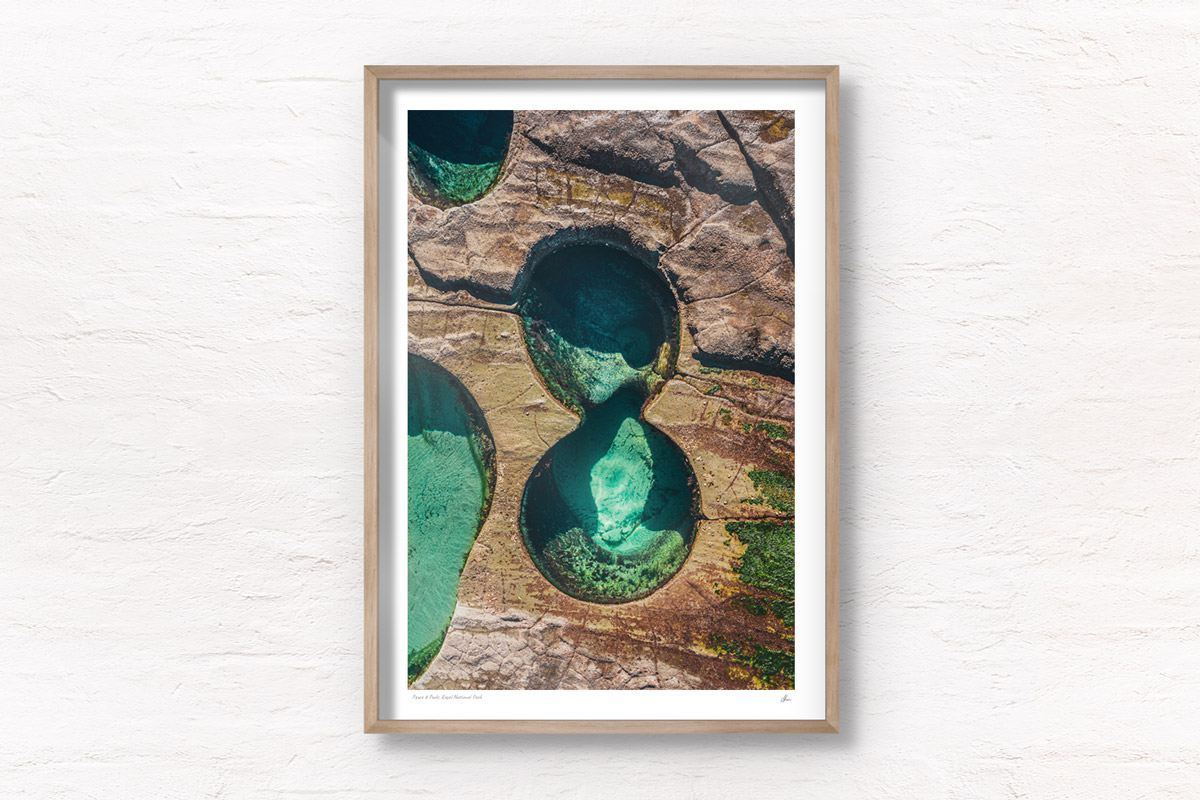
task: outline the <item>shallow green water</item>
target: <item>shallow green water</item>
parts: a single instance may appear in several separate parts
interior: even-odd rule
[[[668,375],[676,320],[671,294],[646,267],[621,250],[597,245],[573,245],[553,253],[538,264],[520,307],[531,358],[558,399],[583,413],[580,427],[547,451],[525,487],[521,521],[525,543],[536,565],[556,587],[577,598],[604,603],[628,602],[651,594],[679,570],[690,551],[694,521],[694,477],[683,455],[668,438],[641,419],[641,408],[652,384]]]
[[[410,353],[408,360],[408,635],[408,656],[410,681],[424,669],[440,647],[455,607],[459,579],[469,552],[480,529],[490,492],[492,444],[480,411],[464,387],[446,370]]]
[[[513,113],[509,111],[409,111],[408,116],[408,146],[410,179],[417,194],[428,202],[445,207],[471,203],[485,196],[499,179],[507,153],[513,124]]]

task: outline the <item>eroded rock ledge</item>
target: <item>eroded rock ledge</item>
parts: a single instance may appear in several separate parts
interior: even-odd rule
[[[712,366],[745,368],[790,379],[794,370],[792,323],[794,273],[790,244],[794,203],[794,140],[790,115],[774,112],[529,112],[518,113],[503,175],[490,194],[475,203],[443,209],[409,196],[409,254],[426,284],[443,293],[463,292],[478,301],[505,305],[516,301],[532,265],[546,248],[573,241],[602,241],[638,251],[664,273],[678,295],[682,320],[694,339],[697,356]]]

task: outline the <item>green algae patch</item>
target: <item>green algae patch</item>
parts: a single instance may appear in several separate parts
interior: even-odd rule
[[[712,634],[707,641],[708,647],[720,655],[729,658],[749,671],[758,687],[769,689],[793,689],[795,680],[795,652],[766,647],[745,641],[727,639],[719,634]]]
[[[726,531],[735,536],[747,547],[737,565],[737,573],[742,583],[762,589],[788,599],[793,598],[795,589],[794,561],[795,557],[794,522],[790,519],[779,522],[773,520],[732,521],[726,524]]]
[[[735,571],[744,589],[736,590],[729,602],[750,614],[770,620],[768,627],[775,640],[766,645],[745,639],[729,639],[715,634],[705,643],[718,654],[729,658],[750,676],[756,686],[762,688],[792,688],[794,683],[795,570],[794,565],[795,552],[794,519],[781,520],[748,520],[727,522],[725,531],[746,547],[735,564]]]
[[[579,413],[598,407],[624,387],[641,385],[644,393],[672,374],[677,322],[671,291],[644,264],[621,249],[598,244],[573,244],[559,249],[539,260],[518,307],[530,357],[550,392],[564,405]]]
[[[513,126],[513,111],[409,111],[408,116],[408,149],[410,186],[423,201],[444,208],[472,203],[484,197],[499,181],[507,155]]]
[[[757,505],[764,505],[785,514],[794,514],[794,476],[788,473],[765,470],[752,470],[747,474],[753,484],[756,491],[756,496],[742,501],[748,504]]]
[[[408,669],[410,682],[420,675],[439,651],[455,608],[459,580],[468,555],[485,518],[493,484],[494,446],[480,409],[463,385],[443,368],[410,353],[408,360],[408,439],[407,443],[408,531]]]
[[[763,434],[769,439],[776,441],[787,441],[790,437],[788,429],[784,426],[778,423],[767,421],[760,421],[752,425],[748,423],[743,425],[743,430],[748,433],[753,432],[758,432]]]
[[[580,427],[553,447],[534,470],[522,499],[521,526],[525,543],[536,565],[557,588],[578,599],[601,603],[629,602],[651,594],[679,571],[691,549],[694,528],[695,482],[685,458],[670,440],[640,419],[641,398],[635,390],[626,388],[586,416]]]

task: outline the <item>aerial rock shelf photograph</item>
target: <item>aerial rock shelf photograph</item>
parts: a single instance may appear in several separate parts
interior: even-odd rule
[[[410,689],[788,689],[795,679],[793,112],[783,111],[411,111],[407,113],[408,585],[407,681]]]

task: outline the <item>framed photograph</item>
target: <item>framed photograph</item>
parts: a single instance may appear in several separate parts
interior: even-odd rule
[[[365,723],[366,732],[836,732],[838,724],[838,67],[368,67],[365,71]]]

